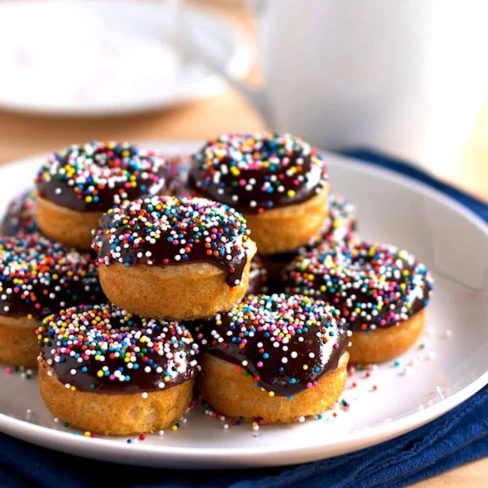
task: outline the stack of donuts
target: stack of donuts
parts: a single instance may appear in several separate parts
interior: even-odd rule
[[[250,421],[289,423],[320,414],[339,400],[345,385],[348,363],[378,363],[390,360],[410,348],[421,334],[433,281],[425,266],[407,251],[385,244],[362,241],[358,234],[355,208],[346,198],[330,192],[326,161],[320,152],[298,137],[270,132],[255,134],[224,134],[208,141],[191,155],[164,155],[126,143],[94,141],[55,152],[41,165],[32,187],[10,203],[1,225],[0,250],[0,362],[38,368],[41,396],[50,412],[79,429],[106,435],[128,435],[153,432],[166,428],[182,417],[196,394],[222,414]]]

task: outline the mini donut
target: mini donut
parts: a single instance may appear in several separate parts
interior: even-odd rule
[[[202,371],[197,380],[197,385],[203,399],[223,414],[248,420],[260,418],[266,423],[290,423],[304,417],[320,414],[333,405],[339,398],[344,388],[347,372],[348,355],[346,348],[349,342],[348,331],[342,328],[342,321],[337,310],[323,302],[298,295],[291,296],[276,294],[272,295],[249,295],[226,313],[217,314],[214,318],[202,321],[196,326],[195,337],[200,342],[203,353],[201,361]]]
[[[268,274],[266,269],[263,265],[263,261],[260,256],[256,254],[253,259],[251,263],[249,275],[249,284],[245,295],[266,293],[268,289],[267,286],[268,278]]]
[[[0,362],[28,367],[35,367],[37,363],[36,359],[39,352],[38,344],[33,333],[45,315],[53,313],[64,307],[80,304],[98,303],[106,301],[98,281],[96,266],[89,253],[82,253],[33,234],[24,239],[12,238],[0,238]]]
[[[350,245],[359,241],[357,230],[357,218],[355,206],[343,196],[337,193],[329,194],[328,203],[329,213],[320,232],[310,240],[307,244],[287,253],[279,253],[266,255],[262,256],[263,265],[267,270],[269,291],[273,293],[279,293],[284,292],[284,287],[281,274],[282,276],[283,269],[299,255],[305,255],[312,251],[321,253],[328,251],[331,247],[336,246]]]
[[[243,297],[248,286],[250,265],[256,250],[254,242],[248,238],[249,233],[244,218],[234,209],[222,204],[205,199],[167,196],[154,196],[127,202],[110,210],[104,215],[94,236],[93,248],[97,254],[100,282],[105,293],[113,303],[133,313],[149,317],[179,320],[188,320],[211,316],[220,311],[226,310]]]
[[[327,205],[328,185],[326,164],[321,154],[302,139],[286,134],[281,135],[269,132],[258,134],[224,134],[207,142],[202,149],[193,155],[188,184],[203,196],[233,206],[244,215],[260,253],[267,254],[291,251],[305,244],[319,232],[327,215]]]
[[[324,254],[311,253],[307,256],[299,256],[285,269],[284,276],[287,292],[300,293],[314,298],[323,300],[339,309],[347,324],[353,333],[349,350],[351,363],[377,363],[387,361],[408,350],[419,337],[424,325],[424,310],[428,303],[433,287],[433,279],[424,265],[410,253],[390,245],[364,242],[348,248],[335,248]]]
[[[164,188],[165,159],[153,152],[142,149],[125,142],[119,143],[110,141],[105,143],[95,141],[81,145],[74,145],[64,150],[61,154],[55,153],[50,156],[40,169],[35,180],[37,195],[37,220],[39,228],[45,235],[66,245],[82,249],[89,249],[91,245],[91,231],[96,228],[103,213],[113,206],[119,204],[123,201],[157,193]]]
[[[22,192],[9,202],[0,226],[0,233],[2,236],[23,238],[37,232],[36,209],[36,202],[35,191],[32,187]]]
[[[52,414],[76,428],[102,435],[128,435],[154,432],[167,427],[184,415],[191,401],[197,365],[198,347],[188,330],[176,322],[167,322],[135,316],[112,305],[99,305],[74,307],[46,317],[36,332],[42,349],[39,359],[39,382],[42,399]]]

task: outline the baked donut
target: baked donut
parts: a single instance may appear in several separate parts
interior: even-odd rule
[[[24,239],[10,238],[0,238],[0,362],[29,367],[35,367],[39,348],[34,333],[43,317],[64,307],[86,303],[98,303],[106,301],[98,281],[96,266],[89,253],[82,253],[36,235],[31,235]]]
[[[310,240],[307,244],[289,252],[271,254],[262,256],[263,264],[267,271],[268,275],[268,287],[270,292],[275,293],[280,293],[284,292],[284,287],[282,277],[282,273],[285,266],[292,262],[295,257],[299,255],[305,255],[312,251],[321,253],[328,251],[331,247],[336,246],[350,245],[359,241],[357,230],[357,218],[355,206],[343,196],[339,194],[334,193],[329,195],[328,202],[329,214],[326,218],[324,224],[319,233]]]
[[[188,184],[203,196],[226,204],[235,208],[244,215],[260,253],[265,254],[291,251],[306,243],[319,232],[327,215],[327,204],[328,186],[326,164],[318,150],[299,138],[286,134],[281,135],[269,132],[257,134],[224,134],[207,142],[202,149],[193,155]]]
[[[203,354],[201,361],[202,371],[197,380],[197,385],[203,399],[223,414],[248,420],[260,418],[266,423],[290,423],[304,417],[320,414],[336,402],[344,389],[347,373],[348,354],[346,350],[349,341],[348,332],[342,328],[342,322],[338,310],[322,302],[298,295],[275,294],[271,295],[249,295],[226,313],[217,314],[214,318],[200,321],[194,333],[196,340],[200,341]]]
[[[94,234],[93,248],[97,254],[100,282],[105,293],[113,303],[129,311],[143,316],[179,320],[188,320],[211,316],[220,311],[227,310],[244,295],[248,286],[250,265],[256,250],[254,242],[248,238],[249,233],[244,218],[234,209],[222,204],[205,199],[167,196],[154,196],[127,202],[108,211],[101,220],[99,228]]]
[[[23,238],[37,232],[36,209],[35,189],[31,188],[25,190],[9,202],[0,226],[0,233],[2,236]]]
[[[56,153],[52,154],[40,169],[36,178],[37,202],[37,219],[40,230],[48,237],[70,246],[82,249],[89,249],[91,245],[91,233],[97,226],[102,214],[114,205],[118,205],[123,201],[157,193],[164,189],[165,159],[153,152],[126,143],[108,142],[104,143],[96,141],[80,145],[73,145],[60,154]]]
[[[39,382],[41,395],[45,404],[52,414],[79,429],[103,435],[128,435],[154,432],[167,427],[184,415],[191,401],[197,365],[198,347],[188,330],[178,323],[138,317],[109,304],[103,305],[74,307],[46,317],[37,332],[42,351],[39,357]]]
[[[428,303],[433,286],[433,279],[426,267],[407,251],[385,244],[362,242],[349,248],[335,248],[324,254],[311,253],[307,256],[299,256],[285,269],[284,276],[287,292],[300,293],[317,299],[321,299],[339,309],[347,324],[353,333],[349,350],[351,363],[378,363],[392,359],[410,348],[419,337],[424,325],[424,310]]]

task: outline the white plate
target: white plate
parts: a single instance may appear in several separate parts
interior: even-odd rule
[[[165,40],[175,20],[162,1],[88,0],[46,0],[41,2],[22,0],[0,2],[0,107],[23,112],[56,115],[79,116],[98,116],[142,112],[171,106],[217,94],[224,88],[224,83],[197,60],[191,57],[183,61],[179,53]],[[207,10],[192,8],[187,11],[187,26],[185,31],[193,44],[207,46],[229,75],[240,78],[248,72],[252,59],[251,49],[242,32],[234,26],[230,26],[216,15]]]
[[[426,186],[384,170],[329,154],[331,187],[350,198],[358,207],[360,231],[363,237],[392,243],[410,249],[430,268],[435,278],[435,292],[427,314],[427,325],[418,345],[398,359],[397,367],[393,361],[368,372],[359,371],[350,379],[342,397],[351,405],[345,409],[340,403],[322,419],[288,426],[263,426],[257,433],[247,424],[223,429],[223,421],[204,415],[201,405],[187,415],[187,420],[178,431],[167,430],[164,436],[153,435],[138,443],[133,439],[129,445],[126,438],[88,438],[73,435],[73,431],[56,422],[42,404],[37,387],[37,380],[24,380],[21,374],[4,374],[0,369],[0,430],[39,445],[91,458],[138,465],[195,468],[284,465],[312,461],[354,451],[394,437],[427,423],[468,398],[488,383],[488,226],[462,206]],[[33,159],[0,168],[0,209],[20,190],[27,186],[42,158]],[[145,143],[147,147],[160,148],[171,152],[195,150],[199,143]]]

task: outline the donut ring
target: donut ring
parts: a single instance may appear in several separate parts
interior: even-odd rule
[[[323,300],[339,309],[349,328],[354,332],[350,349],[351,363],[375,363],[390,360],[408,349],[416,342],[423,328],[424,318],[423,310],[428,304],[433,285],[433,280],[426,267],[407,251],[385,244],[362,242],[352,247],[335,248],[324,254],[311,253],[297,258],[285,269],[284,276],[287,292],[297,293]]]
[[[276,295],[251,295],[242,300],[226,313],[217,314],[214,318],[201,321],[196,327],[195,335],[203,350],[202,373],[196,381],[203,399],[225,415],[247,419],[261,418],[267,423],[290,423],[302,417],[320,414],[336,402],[344,388],[348,358],[346,350],[349,340],[347,331],[343,330],[338,311],[322,302],[298,295],[292,296]]]
[[[55,153],[50,156],[39,171],[35,181],[38,201],[37,217],[40,230],[49,237],[70,246],[89,250],[91,243],[91,231],[96,228],[102,213],[126,200],[157,193],[163,189],[164,185],[165,160],[159,155],[124,142],[120,143],[111,141],[104,143],[96,141],[80,145],[73,145],[60,154]]]
[[[327,215],[327,204],[328,186],[326,164],[318,150],[312,147],[299,138],[286,134],[281,135],[274,133],[267,132],[259,134],[224,134],[207,142],[203,148],[192,157],[192,165],[189,177],[189,186],[203,196],[224,203],[243,213],[261,254],[267,254],[290,251],[306,243],[318,233]]]
[[[80,429],[104,435],[125,435],[154,432],[167,427],[184,415],[191,401],[197,362],[198,347],[188,330],[176,322],[168,322],[138,317],[109,304],[71,308],[47,317],[36,331],[42,350],[39,360],[39,378],[41,395],[45,404],[52,414]]]
[[[84,303],[99,303],[106,300],[98,281],[96,267],[89,253],[81,253],[35,235],[31,235],[25,239],[7,238],[0,239],[0,362],[29,367],[35,366],[39,348],[33,332],[38,327],[43,316],[54,312],[64,307]]]
[[[24,238],[37,232],[36,209],[36,203],[35,190],[31,188],[25,190],[9,202],[0,226],[0,235],[7,237],[13,237]]]
[[[189,320],[213,315],[220,311],[229,309],[234,303],[243,297],[248,286],[250,265],[256,250],[255,244],[248,237],[249,233],[244,218],[232,208],[207,199],[165,196],[157,196],[124,203],[104,215],[94,236],[93,249],[97,252],[101,285],[110,300],[122,308],[144,316],[180,320]]]
[[[343,196],[335,193],[329,195],[328,201],[329,215],[325,220],[324,224],[318,235],[314,236],[307,244],[287,253],[279,253],[262,256],[263,264],[268,273],[268,286],[271,293],[281,293],[285,291],[282,276],[283,269],[299,255],[305,255],[311,252],[317,252],[321,253],[326,252],[332,247],[337,246],[351,245],[359,241],[357,230],[357,216],[355,206]]]

